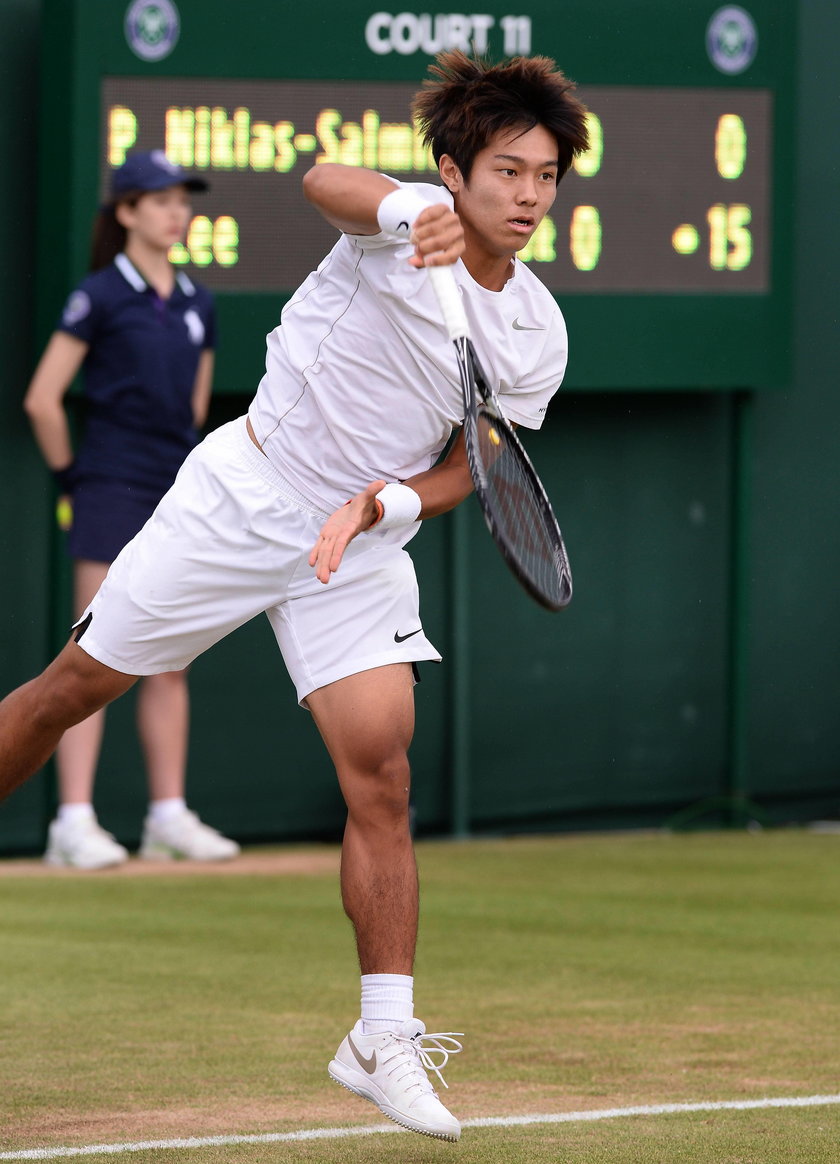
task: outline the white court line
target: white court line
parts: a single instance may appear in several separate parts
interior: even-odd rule
[[[386,1133],[402,1134],[407,1130],[397,1126],[379,1124],[374,1126],[315,1129],[294,1132],[202,1137],[69,1147],[39,1148],[0,1153],[0,1160],[48,1160],[78,1156],[107,1155],[163,1149],[192,1149],[215,1146],[332,1140]],[[548,1114],[479,1118],[462,1121],[462,1128],[503,1127],[592,1121],[627,1117],[732,1110],[809,1107],[840,1104],[840,1094],[802,1097],[785,1097],[738,1101],[717,1101],[702,1103],[664,1104]]]

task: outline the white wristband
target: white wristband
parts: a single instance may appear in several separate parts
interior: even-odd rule
[[[383,512],[371,528],[385,529],[403,525],[410,525],[418,519],[422,505],[420,496],[409,486],[398,483],[388,483],[375,497]]]
[[[385,196],[379,205],[377,213],[378,223],[382,231],[396,238],[409,239],[415,220],[427,205],[416,193],[402,188],[397,188]]]

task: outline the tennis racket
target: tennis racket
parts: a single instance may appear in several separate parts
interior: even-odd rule
[[[427,267],[450,338],[454,343],[464,397],[465,416],[464,421],[465,445],[470,471],[485,521],[505,561],[524,588],[541,606],[554,611],[564,608],[572,599],[572,580],[570,566],[561,531],[544,488],[519,439],[505,419],[494,392],[481,367],[470,338],[468,324],[454,274],[449,266]]]

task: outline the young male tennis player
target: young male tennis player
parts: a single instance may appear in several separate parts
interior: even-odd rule
[[[0,790],[8,793],[47,760],[65,730],[127,690],[139,676],[183,668],[210,645],[260,612],[266,611],[301,702],[312,713],[333,761],[348,810],[341,869],[342,903],[354,926],[362,977],[361,1017],[328,1065],[331,1076],[407,1128],[449,1141],[459,1139],[460,1125],[438,1099],[426,1071],[438,1071],[461,1045],[450,1035],[429,1035],[413,1014],[413,969],[418,917],[418,884],[409,826],[409,745],[414,727],[413,664],[440,656],[423,632],[414,569],[404,547],[425,519],[454,508],[472,486],[461,440],[436,462],[464,414],[456,363],[424,265],[453,264],[479,354],[511,422],[537,429],[565,371],[567,334],[556,302],[517,256],[555,200],[557,183],[587,142],[585,112],[568,81],[547,58],[516,58],[498,65],[443,53],[415,103],[415,114],[438,163],[442,185],[402,185],[378,173],[334,165],[318,165],[304,177],[305,196],[344,234],[287,305],[268,343],[266,371],[248,415],[213,432],[188,458],[177,480],[141,533],[121,552],[62,652],[47,670],[0,703]]]

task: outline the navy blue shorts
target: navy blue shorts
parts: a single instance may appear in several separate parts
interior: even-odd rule
[[[68,538],[68,548],[71,558],[111,563],[126,544],[136,535],[152,514],[162,496],[161,492],[141,488],[125,483],[101,481],[88,481],[80,484],[73,492],[73,523]]]

